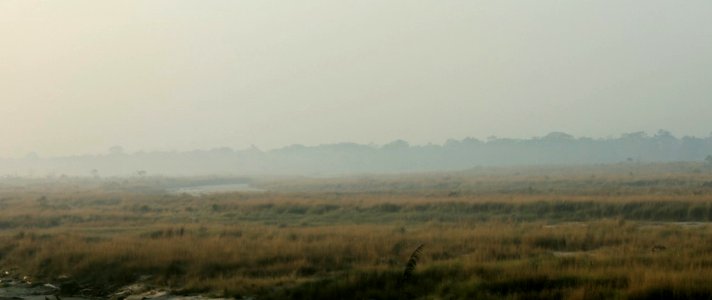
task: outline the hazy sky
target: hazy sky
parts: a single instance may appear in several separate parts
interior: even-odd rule
[[[570,1],[414,1],[410,0],[374,1],[173,1],[58,1],[0,0],[0,156],[21,156],[32,150],[44,156],[105,152],[110,146],[121,145],[128,150],[184,150],[225,146],[241,148],[254,144],[265,150],[295,143],[308,145],[348,141],[381,144],[400,138],[418,144],[472,136],[533,137],[556,131],[592,137],[616,136],[623,132],[669,130],[678,135],[708,136],[712,129],[712,0]]]

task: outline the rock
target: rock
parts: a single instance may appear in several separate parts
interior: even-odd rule
[[[164,298],[168,296],[168,292],[160,290],[152,290],[147,292],[136,295],[132,295],[125,298],[125,300],[136,300],[153,299],[157,299]]]
[[[57,277],[57,280],[61,281],[65,281],[70,279],[72,277],[68,274],[62,274]]]
[[[140,283],[135,283],[121,288],[117,291],[111,295],[110,299],[114,300],[129,299],[135,298],[136,299],[143,299],[134,297],[141,295],[150,289],[147,285]]]

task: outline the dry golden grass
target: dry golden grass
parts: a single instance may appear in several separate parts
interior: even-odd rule
[[[257,295],[259,299],[302,298],[383,299],[404,298],[450,299],[459,298],[504,299],[694,299],[712,294],[712,197],[708,174],[650,173],[643,182],[640,178],[574,176],[562,181],[528,179],[507,175],[490,176],[497,188],[478,190],[469,188],[483,184],[479,175],[462,182],[467,175],[432,175],[446,183],[444,188],[398,190],[401,186],[417,185],[430,175],[419,175],[409,179],[368,179],[370,185],[399,187],[390,191],[360,190],[342,193],[323,187],[291,191],[297,183],[290,183],[286,189],[267,193],[237,193],[197,197],[131,189],[141,182],[125,183],[123,189],[101,187],[107,183],[56,184],[48,188],[39,183],[0,186],[0,269],[14,269],[45,281],[54,281],[62,274],[101,295],[148,274],[151,282],[188,293],[197,292],[232,296]],[[400,282],[406,260],[419,244],[426,244],[410,282]],[[326,180],[329,185],[362,185],[363,179]],[[275,182],[272,187],[284,186],[285,182]]]

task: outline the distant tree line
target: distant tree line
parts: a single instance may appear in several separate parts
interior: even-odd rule
[[[42,158],[34,154],[23,159],[10,159],[0,160],[0,175],[59,176],[63,174],[99,177],[118,175],[128,176],[165,175],[255,175],[270,174],[293,175],[338,175],[342,174],[423,171],[458,170],[481,166],[556,165],[652,162],[695,161],[712,165],[712,135],[705,138],[687,136],[679,138],[664,129],[653,135],[649,135],[644,132],[627,133],[615,138],[597,138],[577,137],[561,132],[553,132],[545,136],[526,139],[515,139],[491,137],[485,140],[470,138],[459,140],[450,139],[443,144],[413,145],[400,139],[381,146],[347,143],[329,144],[314,146],[294,145],[274,150],[264,151],[254,148],[239,150],[224,148],[183,152],[144,152],[128,153],[119,147],[112,147],[108,154],[49,158]]]

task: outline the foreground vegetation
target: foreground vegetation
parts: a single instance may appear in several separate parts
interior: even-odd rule
[[[28,180],[6,179],[0,183],[0,270],[32,277],[35,281],[64,283],[63,293],[104,296],[126,284],[142,281],[191,294],[269,299],[712,299],[712,195],[712,173],[703,165],[673,164],[669,165],[625,165],[590,167],[476,170],[458,173],[328,179],[265,179],[252,181],[270,191],[262,193],[231,193],[199,196],[166,193],[163,188],[186,180],[165,178]],[[410,275],[404,276],[405,263],[422,243],[422,252]]]

